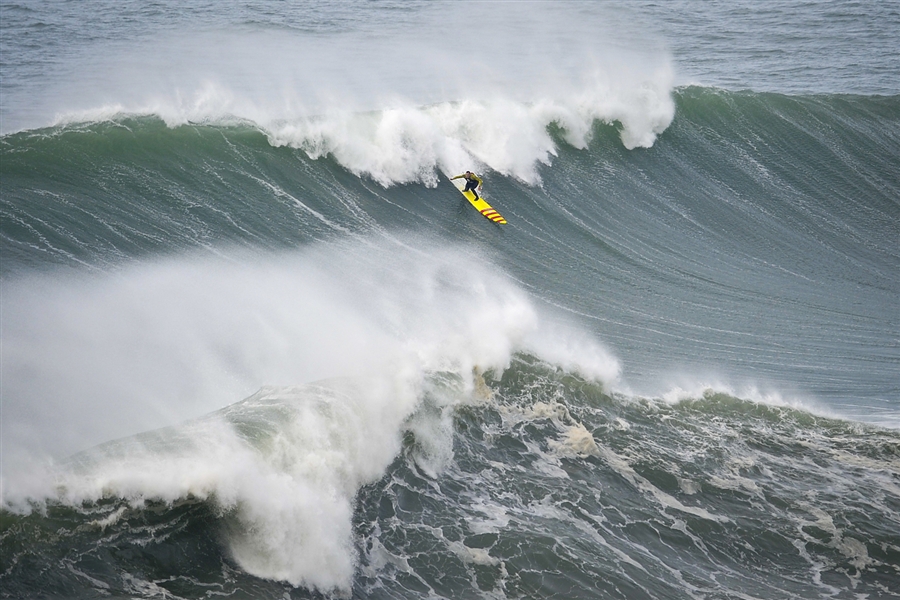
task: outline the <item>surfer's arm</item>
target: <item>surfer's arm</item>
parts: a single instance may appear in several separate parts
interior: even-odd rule
[[[458,179],[464,177],[464,175],[459,175],[457,176],[451,177],[450,180],[453,180]]]

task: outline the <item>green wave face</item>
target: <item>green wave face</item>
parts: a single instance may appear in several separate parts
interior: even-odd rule
[[[880,593],[894,586],[897,520],[897,338],[900,100],[897,96],[787,95],[686,87],[674,91],[675,116],[648,147],[627,148],[621,120],[597,118],[575,133],[576,120],[537,118],[538,143],[515,155],[509,145],[484,159],[485,196],[510,222],[501,230],[480,217],[445,179],[456,172],[440,145],[453,137],[433,130],[427,144],[404,125],[373,151],[371,125],[390,121],[389,111],[341,116],[342,135],[318,136],[248,121],[169,125],[156,116],[130,116],[6,134],[0,146],[0,267],[3,301],[4,508],[0,514],[0,581],[10,597],[94,595],[204,597],[211,592],[239,597],[556,597],[686,598],[699,596],[808,597]],[[411,109],[425,123],[444,106]],[[34,467],[34,456],[53,458],[55,467]],[[410,150],[423,145],[439,149],[424,157]]]

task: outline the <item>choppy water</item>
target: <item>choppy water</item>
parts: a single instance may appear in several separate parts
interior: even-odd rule
[[[616,8],[605,3],[311,3],[224,8],[219,3],[43,3],[2,1],[0,276],[2,280],[2,512],[0,595],[19,598],[45,597],[672,598],[888,598],[900,591],[900,100],[897,67],[889,58],[900,22],[898,3],[630,3]],[[469,167],[484,175],[486,197],[510,222],[501,228],[480,217],[446,180]]]

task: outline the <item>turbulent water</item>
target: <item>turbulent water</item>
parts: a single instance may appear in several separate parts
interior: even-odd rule
[[[228,5],[202,2],[2,2],[0,6],[0,209],[2,504],[0,511],[0,596],[14,598],[893,598],[900,592],[900,74],[896,61],[900,13],[898,2],[695,2],[566,3],[367,2]],[[499,227],[478,214],[447,180],[468,168],[484,176],[484,195],[509,223]]]

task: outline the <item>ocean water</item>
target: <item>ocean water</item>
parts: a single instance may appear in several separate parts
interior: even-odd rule
[[[900,62],[900,1],[881,1],[386,2],[24,1],[0,0],[0,596],[11,598],[598,598],[653,599],[892,598],[900,596]],[[484,195],[509,223],[499,227],[476,213],[447,180],[469,168],[485,177]]]

